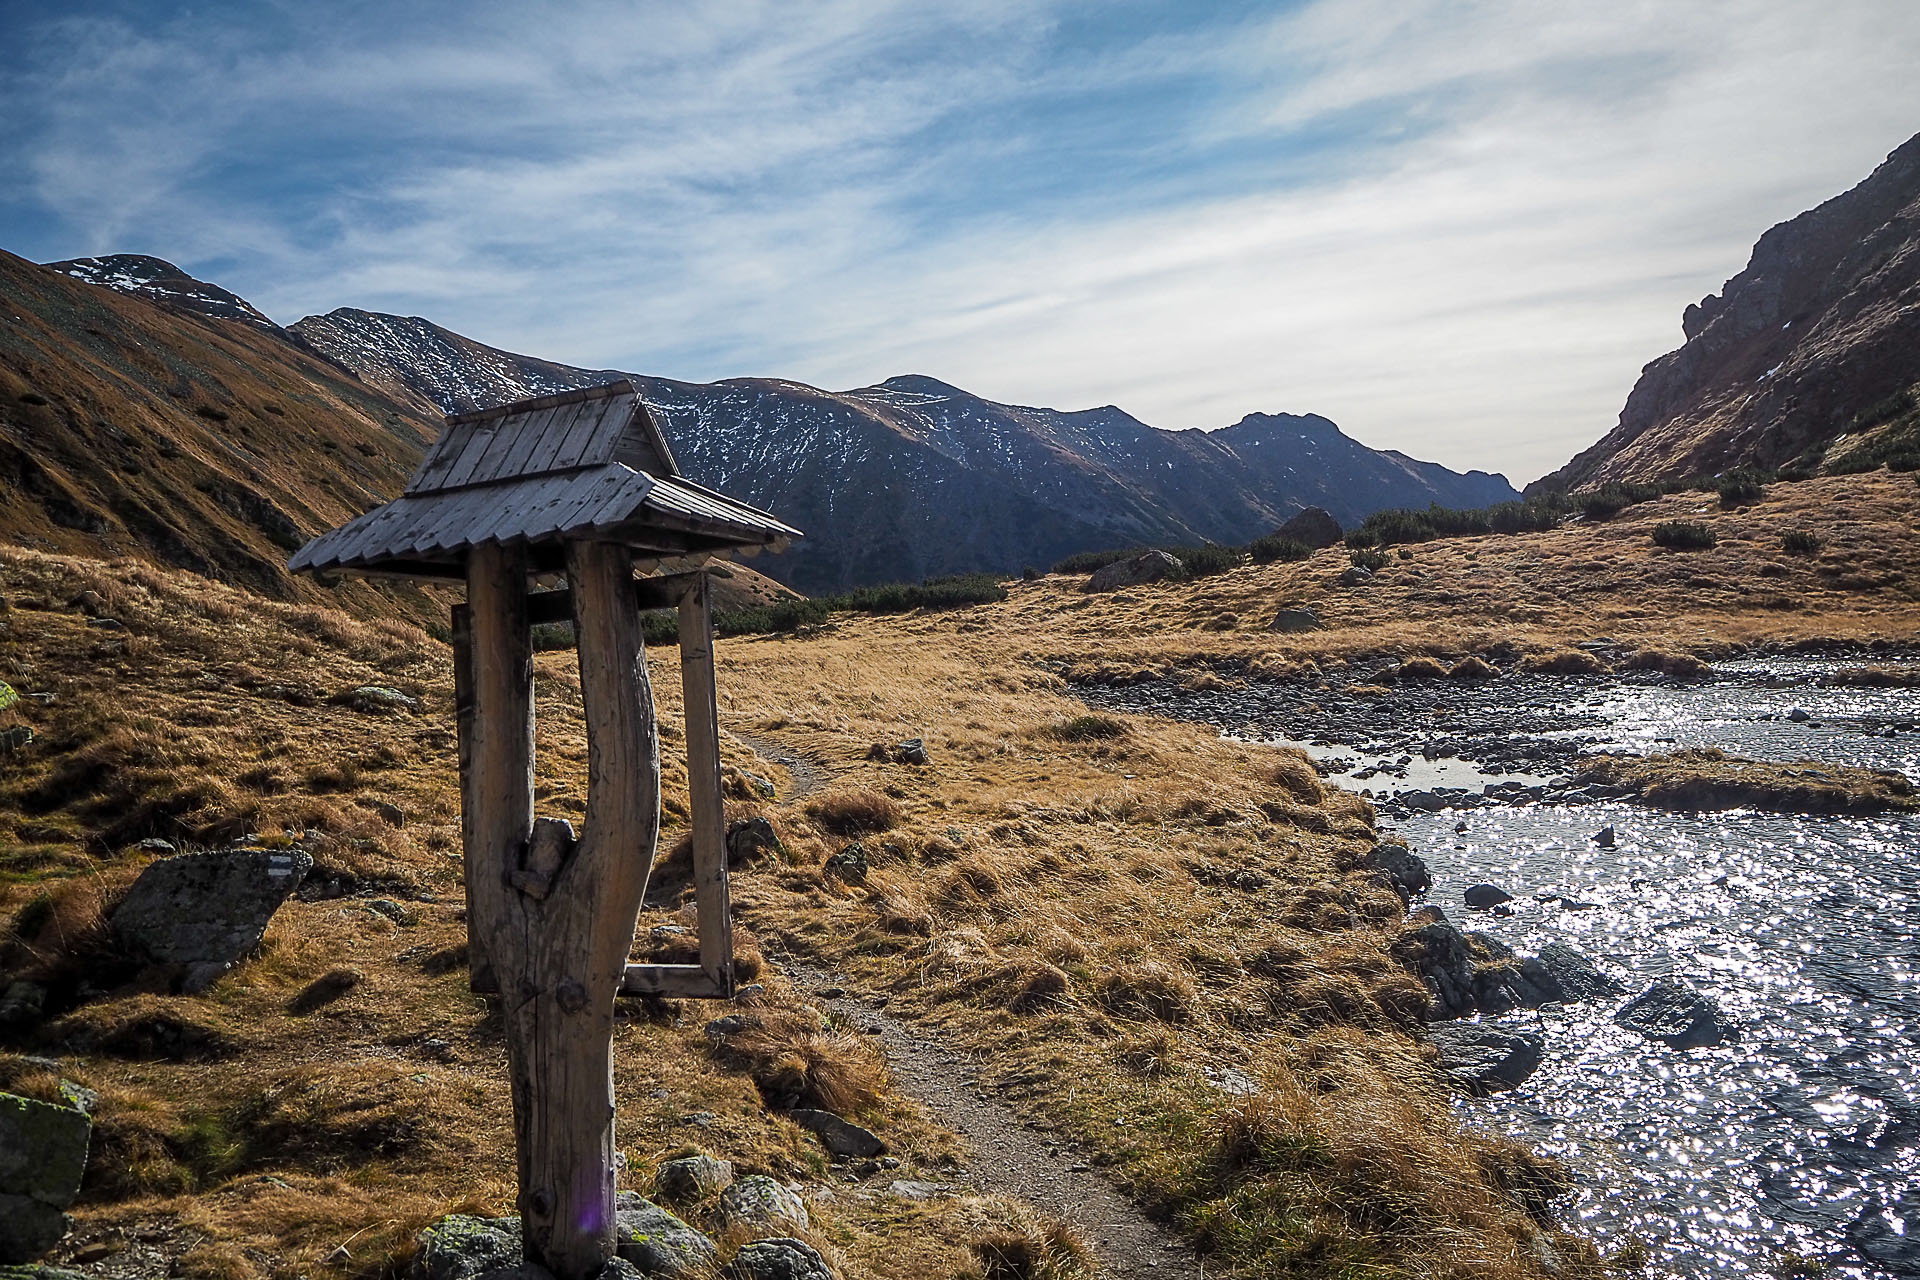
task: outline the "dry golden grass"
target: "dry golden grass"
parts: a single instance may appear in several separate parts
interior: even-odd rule
[[[810,958],[975,1059],[1032,1118],[1068,1135],[1242,1274],[1536,1277],[1549,1246],[1575,1274],[1593,1267],[1590,1251],[1535,1221],[1552,1171],[1456,1125],[1413,1038],[1426,994],[1388,954],[1401,928],[1399,902],[1356,865],[1373,840],[1370,807],[1321,781],[1303,757],[1140,716],[1093,731],[1065,679],[1304,679],[1346,687],[1354,658],[1427,658],[1460,677],[1566,651],[1597,634],[1676,663],[1759,642],[1897,639],[1915,634],[1918,491],[1903,476],[1771,485],[1764,503],[1732,513],[1680,494],[1590,528],[1418,546],[1363,589],[1333,588],[1340,552],[1107,597],[1060,578],[1013,584],[1008,601],[949,614],[842,619],[818,637],[742,639],[720,645],[722,725],[817,761],[833,783],[796,800],[789,775],[727,737],[725,765],[775,779],[780,795],[740,806],[773,820],[786,852],[735,874],[741,951],[768,957],[751,1056],[715,1053],[695,1003],[634,1004],[615,1036],[621,1148],[640,1173],[692,1139],[746,1169],[819,1182],[827,1171],[815,1140],[766,1112],[766,1090],[858,1109],[906,1164],[932,1177],[957,1146],[892,1090],[867,1041],[826,1024],[780,973],[782,955]],[[32,925],[7,962],[85,955],[102,906],[143,864],[133,840],[299,836],[342,897],[288,904],[260,955],[198,998],[163,997],[124,985],[58,1013],[46,1040],[102,1098],[98,1163],[80,1213],[91,1230],[167,1215],[207,1237],[185,1270],[228,1277],[375,1274],[430,1217],[468,1203],[499,1211],[513,1202],[506,1076],[497,1022],[465,988],[449,654],[427,633],[310,604],[286,605],[151,567],[0,549],[0,680],[55,698],[10,709],[40,740],[0,762],[0,918]],[[972,1198],[908,1205],[847,1195],[815,1207],[850,1276],[919,1280],[983,1265],[969,1246],[996,1230]],[[564,651],[536,659],[539,811],[578,818],[587,775],[577,671]],[[663,726],[669,849],[685,831],[677,666],[671,651],[651,661]],[[1650,522],[1685,516],[1716,526],[1719,546],[1681,558],[1651,547]],[[327,701],[360,684],[388,685],[423,700],[419,715],[372,715]],[[1313,633],[1272,634],[1263,620],[1285,601],[1310,601],[1328,626]],[[824,873],[846,832],[858,834],[873,867],[863,886]],[[684,881],[665,868],[643,924],[679,923]],[[912,768],[868,757],[871,744],[924,736],[933,763]],[[1244,1104],[1216,1088],[1209,1073],[1232,1067],[1264,1085]],[[1786,527],[1818,529],[1819,556],[1776,554]],[[366,893],[407,900],[410,924],[368,910]],[[87,626],[88,608],[124,622],[125,633]]]

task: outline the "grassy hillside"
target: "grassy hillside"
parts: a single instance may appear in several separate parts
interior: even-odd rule
[[[764,983],[747,1047],[723,1053],[701,1028],[719,1010],[687,1001],[626,1008],[618,1032],[619,1138],[638,1186],[661,1157],[693,1145],[808,1185],[819,1240],[850,1277],[943,1277],[981,1267],[975,1243],[1042,1238],[1049,1225],[1029,1207],[964,1193],[917,1200],[891,1191],[892,1178],[949,1183],[962,1147],[895,1086],[858,1024],[828,1020],[812,972],[888,1003],[887,1012],[976,1061],[992,1092],[1080,1149],[1234,1275],[1492,1277],[1598,1273],[1594,1250],[1536,1218],[1564,1175],[1518,1148],[1460,1130],[1418,1033],[1426,993],[1387,953],[1402,927],[1399,902],[1357,864],[1375,840],[1368,806],[1323,784],[1301,757],[1155,719],[1090,715],[1061,677],[1344,680],[1343,663],[1379,653],[1546,663],[1597,633],[1673,656],[1760,642],[1909,640],[1915,633],[1920,485],[1886,472],[1773,486],[1743,508],[1692,492],[1653,499],[1596,524],[1396,547],[1370,585],[1336,587],[1347,551],[1093,597],[1076,577],[1011,584],[1007,601],[951,612],[837,619],[813,635],[723,641],[720,684],[731,805],[772,819],[783,852],[736,873],[742,949]],[[0,714],[37,737],[0,760],[0,917],[11,921],[4,965],[53,982],[52,1018],[10,1047],[64,1056],[61,1070],[103,1096],[79,1239],[142,1239],[192,1277],[382,1274],[422,1222],[462,1204],[508,1210],[512,1167],[503,1049],[488,1005],[465,992],[449,653],[412,625],[260,597],[192,575],[13,548],[0,551],[0,677],[28,696]],[[282,908],[260,956],[197,997],[158,996],[101,952],[100,912],[142,867],[141,837],[212,844],[249,834],[314,853],[316,898]],[[586,782],[578,678],[568,653],[538,655],[539,811],[578,818]],[[837,1165],[766,1100],[794,1090],[833,1098],[892,1143],[901,1168],[872,1176]],[[684,888],[684,789],[673,653],[652,662],[667,744],[665,856],[643,926],[675,920]],[[418,697],[418,713],[372,714],[333,700],[366,683]],[[1715,545],[1690,552],[1657,547],[1652,530],[1676,522],[1707,525]],[[1328,628],[1282,636],[1264,630],[1273,609],[1312,605]],[[18,1057],[0,1057],[0,1087],[46,1092],[54,1079]],[[922,736],[931,764],[897,764],[872,748]],[[1231,1070],[1260,1086],[1245,1099],[1218,1086]]]
[[[1529,1215],[1555,1175],[1521,1150],[1460,1133],[1416,1039],[1423,990],[1387,959],[1400,904],[1354,864],[1373,841],[1365,804],[1324,788],[1301,759],[1150,721],[1089,722],[1016,618],[1060,588],[1039,583],[1003,605],[931,617],[859,620],[820,637],[723,643],[721,683],[727,764],[773,780],[774,801],[734,774],[737,809],[770,814],[785,852],[737,877],[748,955],[768,954],[757,1050],[722,1058],[701,1031],[707,1006],[632,1007],[618,1032],[620,1139],[636,1176],[690,1142],[811,1186],[818,1231],[851,1276],[943,1277],[971,1264],[970,1242],[1041,1227],[1020,1207],[967,1195],[913,1201],[890,1193],[887,1178],[949,1179],[957,1144],[892,1087],[854,1027],[823,1027],[815,998],[783,976],[794,961],[836,967],[856,989],[891,997],[889,1011],[984,1057],[984,1077],[1037,1119],[1077,1138],[1123,1182],[1242,1274],[1342,1275],[1377,1268],[1450,1276],[1534,1275],[1551,1232]],[[15,1048],[65,1054],[62,1070],[103,1095],[83,1229],[146,1233],[193,1277],[378,1273],[421,1222],[463,1203],[509,1207],[511,1158],[503,1052],[487,1005],[464,991],[448,651],[420,630],[303,604],[270,602],[194,576],[11,549],[0,556],[0,589],[8,600],[0,676],[29,694],[13,711],[38,737],[0,761],[0,912],[13,921],[7,963],[54,979],[56,1016]],[[321,864],[313,883],[348,895],[290,903],[275,920],[262,955],[199,997],[158,997],[100,959],[98,914],[142,865],[141,836],[212,843],[244,834],[303,844]],[[853,1185],[828,1172],[814,1139],[767,1110],[761,1091],[793,1085],[837,1093],[893,1145],[902,1170]],[[539,656],[540,810],[577,817],[586,781],[577,674],[558,651]],[[367,682],[421,698],[419,714],[372,715],[329,700]],[[770,743],[828,783],[798,799],[793,775],[751,752],[745,738]],[[671,652],[654,666],[670,759],[680,742]],[[925,735],[934,761],[925,767],[875,761],[871,746]],[[682,853],[658,872],[652,923],[674,918]],[[684,773],[668,766],[669,849],[682,833]],[[853,841],[868,851],[866,883],[825,869]],[[20,1059],[0,1059],[0,1087],[52,1087]],[[1243,1101],[1209,1083],[1229,1066],[1263,1085]],[[119,631],[64,603],[86,594]],[[1577,1272],[1584,1245],[1555,1244]]]

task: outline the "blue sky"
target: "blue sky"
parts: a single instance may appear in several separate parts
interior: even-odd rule
[[[874,0],[499,4],[1,2],[0,247],[37,260],[121,251],[153,253],[236,290],[281,322],[344,305],[421,315],[482,340],[557,360],[693,379],[770,374],[841,389],[904,372],[929,373],[996,399],[1073,408],[1113,402],[1162,427],[1225,426],[1249,411],[1324,412],[1367,443],[1529,480],[1610,428],[1642,364],[1678,344],[1680,310],[1736,272],[1765,228],[1847,188],[1920,127],[1920,7],[1901,0],[1623,0],[1301,0],[1295,3],[898,3]]]

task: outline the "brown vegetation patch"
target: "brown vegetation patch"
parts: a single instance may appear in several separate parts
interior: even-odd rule
[[[1568,675],[1597,675],[1610,673],[1611,668],[1594,654],[1581,650],[1567,648],[1525,655],[1519,664],[1522,671],[1535,674]]]
[[[1656,649],[1641,649],[1632,654],[1623,664],[1624,669],[1632,671],[1657,671],[1679,681],[1705,679],[1712,675],[1711,665],[1691,654],[1669,652]]]
[[[830,1026],[816,1009],[801,1007],[781,1009],[749,1009],[740,1014],[742,1026],[721,1039],[717,1047],[726,1064],[746,1071],[769,1105],[779,1109],[816,1108],[849,1117],[874,1107],[890,1084],[884,1056],[868,1038]]]
[[[1605,755],[1584,759],[1576,775],[1582,783],[1632,788],[1647,803],[1675,810],[1710,810],[1748,807],[1795,813],[1826,814],[1866,814],[1920,809],[1912,784],[1903,774],[1807,761],[1789,764],[1746,760],[1709,747],[1646,757]]]
[[[822,829],[839,836],[850,837],[887,831],[897,825],[902,817],[900,806],[890,797],[869,789],[851,789],[827,792],[809,801],[805,811]]]

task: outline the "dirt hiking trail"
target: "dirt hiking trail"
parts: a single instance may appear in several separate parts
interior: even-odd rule
[[[789,956],[768,956],[793,981],[808,988],[841,1021],[871,1033],[883,1044],[891,1070],[905,1092],[923,1104],[937,1121],[966,1140],[972,1158],[960,1176],[978,1191],[1015,1197],[1075,1227],[1097,1256],[1102,1276],[1117,1280],[1151,1277],[1155,1280],[1204,1280],[1205,1268],[1195,1253],[1105,1180],[1072,1144],[1024,1119],[990,1092],[968,1055],[936,1042],[848,988],[839,975]],[[765,738],[730,729],[733,737],[791,774],[795,786],[784,802],[798,800],[831,780],[832,770],[822,761]]]

